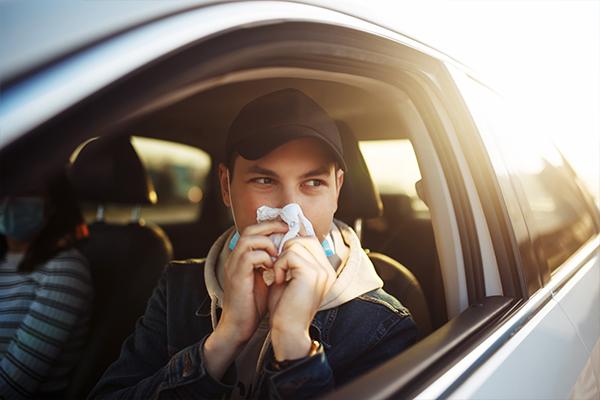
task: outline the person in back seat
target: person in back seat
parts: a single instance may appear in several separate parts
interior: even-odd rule
[[[334,123],[324,110],[309,97],[294,89],[285,89],[256,98],[242,108],[230,127],[226,147],[227,163],[219,166],[222,199],[231,210],[235,224],[215,242],[206,259],[171,263],[166,269],[136,329],[123,345],[120,357],[105,373],[91,394],[90,398],[305,398],[318,396],[352,379],[397,354],[416,341],[417,330],[408,310],[382,289],[382,282],[352,229],[333,218],[344,177],[345,164],[340,136]]]
[[[88,261],[72,246],[80,239],[85,237],[87,231],[66,177],[62,175],[51,184],[46,192],[37,190],[32,192],[8,191],[2,187],[0,197],[0,253],[0,399],[37,398],[63,398],[72,370],[77,362],[86,337],[91,312],[92,288]]]

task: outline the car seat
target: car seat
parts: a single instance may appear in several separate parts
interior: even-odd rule
[[[376,218],[382,214],[383,206],[379,193],[370,175],[368,168],[360,150],[355,136],[346,124],[338,121],[337,123],[344,147],[344,158],[348,167],[340,194],[339,206],[336,214],[337,218],[353,226],[361,239],[362,231],[362,220],[366,218]],[[384,280],[384,290],[395,297],[410,310],[422,336],[428,335],[431,331],[431,320],[426,300],[420,285],[418,281],[410,270],[395,260],[383,254],[366,250],[380,277]]]
[[[143,315],[146,303],[152,292],[166,263],[172,258],[172,246],[166,234],[158,226],[139,220],[139,205],[156,203],[156,196],[152,184],[142,163],[128,137],[93,139],[83,147],[70,167],[70,178],[81,201],[98,205],[97,220],[89,225],[90,234],[88,240],[82,244],[80,249],[90,262],[95,293],[90,338],[69,390],[69,398],[85,398],[107,367],[118,357],[122,342],[134,329],[137,318]],[[114,224],[103,221],[103,210],[107,203],[136,207],[133,220],[126,224]]]
[[[373,224],[366,233],[364,246],[383,253],[402,264],[408,266],[419,282],[424,293],[430,313],[432,328],[436,329],[447,321],[447,316],[443,285],[439,261],[437,253],[433,228],[431,219],[427,217],[419,217],[413,208],[411,196],[401,193],[389,193],[381,196],[386,214],[378,221],[377,225]]]

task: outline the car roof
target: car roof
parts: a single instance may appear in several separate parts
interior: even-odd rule
[[[407,133],[410,129],[408,119],[415,116],[407,116],[388,98],[348,85],[320,80],[285,78],[272,78],[239,82],[222,86],[195,94],[173,104],[155,111],[122,127],[120,133],[173,141],[201,148],[212,155],[221,156],[227,131],[232,120],[244,104],[260,95],[287,87],[293,87],[301,90],[319,102],[332,118],[347,123],[358,140],[376,140],[406,138]]]
[[[0,24],[3,38],[0,42],[0,58],[4,60],[0,69],[0,80],[6,82],[24,75],[50,62],[104,39],[147,22],[193,8],[232,2],[215,0],[175,0],[167,2],[149,1],[137,1],[85,2],[66,0],[26,2],[15,0],[0,1]],[[377,8],[358,0],[352,0],[333,4],[329,1],[321,0],[304,0],[293,2],[316,6],[350,15],[371,22],[422,43],[414,38],[436,41],[432,30],[428,28],[423,10],[403,4],[401,13],[387,13],[388,6],[392,6],[394,2],[382,1]],[[446,54],[427,46],[436,51],[457,62]],[[414,21],[423,21],[422,25]]]
[[[208,2],[204,0],[178,0],[166,2],[150,1],[135,1],[96,2],[61,0],[51,2],[11,0],[0,2],[0,9],[2,32],[2,39],[0,43],[0,56],[3,60],[0,76],[2,80],[15,76],[42,64],[99,40],[153,19],[173,13],[192,6]]]

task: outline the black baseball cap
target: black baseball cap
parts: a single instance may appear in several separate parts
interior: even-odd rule
[[[292,140],[306,137],[310,137],[318,139],[327,146],[342,169],[346,169],[343,153],[343,146],[339,131],[335,123],[325,110],[312,99],[297,89],[287,88],[258,97],[246,104],[237,115],[231,124],[226,142],[226,159],[229,163],[235,151],[244,158],[250,160],[255,160],[264,156],[276,148]]]

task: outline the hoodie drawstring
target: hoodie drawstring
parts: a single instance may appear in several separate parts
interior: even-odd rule
[[[256,366],[256,376],[260,376],[261,372],[262,372],[262,368],[267,352],[271,344],[271,330],[269,330],[265,339],[262,344],[261,349],[258,356]]]
[[[210,308],[211,321],[213,332],[216,328],[217,324],[217,305],[218,299],[215,293],[210,295],[211,303],[211,310]]]

